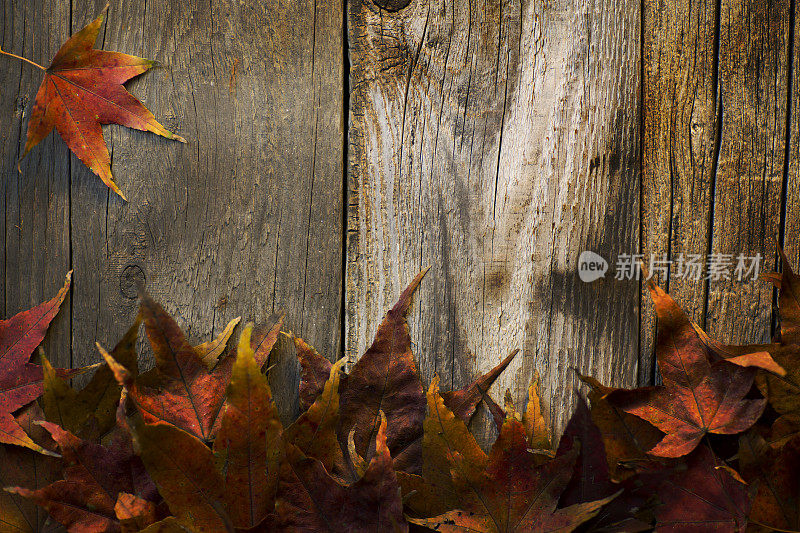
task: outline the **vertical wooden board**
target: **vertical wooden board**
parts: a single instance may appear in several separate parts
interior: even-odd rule
[[[63,284],[65,274],[70,268],[69,184],[70,180],[70,162],[68,151],[60,140],[50,135],[21,162],[18,172],[17,163],[24,147],[27,131],[27,122],[36,92],[44,74],[31,65],[3,55],[0,59],[0,123],[3,219],[0,223],[4,237],[2,297],[3,319],[52,298]],[[69,35],[69,20],[70,6],[68,1],[41,1],[15,2],[8,0],[2,3],[4,18],[0,27],[0,40],[3,50],[20,55],[46,66],[61,44]],[[44,346],[50,359],[58,365],[70,366],[70,301],[68,297],[55,320],[51,324]]]
[[[719,79],[721,102],[721,137],[715,185],[712,253],[732,255],[734,267],[737,255],[753,256],[760,253],[765,259],[763,265],[769,270],[774,270],[782,213],[787,111],[789,28],[790,1],[722,0],[720,10]],[[709,282],[709,297],[706,323],[709,330],[727,342],[740,343],[761,342],[769,339],[773,290],[772,285],[751,277],[741,281],[736,278]]]
[[[739,281],[736,271],[739,256],[763,256],[761,271],[774,267],[783,209],[785,140],[788,73],[787,64],[790,2],[723,1],[718,2],[646,2],[644,8],[644,46],[643,249],[646,254],[667,254],[672,263],[669,279],[658,279],[695,321],[728,342],[760,342],[769,336],[772,288],[751,276]],[[703,260],[703,277],[697,281],[681,277],[677,263],[680,254],[698,254]],[[653,349],[654,316],[648,302],[643,317],[642,345],[644,350]],[[707,279],[709,263],[716,254],[719,261],[729,261],[730,279]],[[787,214],[789,225],[797,215]],[[646,382],[651,373],[640,376]]]
[[[371,0],[355,0],[349,3],[351,94],[346,309],[346,350],[352,361],[369,345],[380,319],[408,281],[424,266],[432,266],[421,286],[411,316],[414,349],[426,382],[438,371],[444,387],[457,387],[495,364],[514,347],[523,350],[492,392],[497,398],[508,387],[518,402],[524,401],[534,367],[543,374],[543,395],[552,412],[554,429],[561,430],[572,409],[575,381],[571,366],[617,385],[633,385],[637,378],[638,284],[610,279],[584,285],[576,276],[578,254],[588,248],[607,256],[638,250],[639,178],[639,2],[535,2],[508,1],[426,2],[415,0],[397,11],[382,9]]]
[[[787,64],[790,68],[789,72],[787,96],[786,167],[785,181],[786,185],[786,194],[784,198],[784,212],[782,245],[787,255],[792,262],[792,267],[796,269],[800,258],[800,117],[797,110],[800,109],[800,18],[796,13],[796,0],[791,0],[789,9],[790,17],[790,37],[787,55]]]
[[[126,203],[112,193],[74,157],[55,174],[60,180],[55,191],[71,218],[63,224],[72,237],[61,243],[75,268],[72,343],[75,364],[95,362],[94,341],[113,346],[136,315],[136,282],[144,281],[149,292],[167,308],[196,343],[220,332],[230,319],[240,315],[246,320],[264,320],[279,310],[287,311],[286,325],[333,358],[340,352],[343,230],[343,15],[341,2],[266,2],[131,0],[112,3],[98,42],[106,48],[157,60],[161,65],[126,85],[167,128],[188,138],[186,146],[151,134],[114,126],[105,128],[115,179],[130,201]],[[298,377],[296,361],[284,343],[271,360],[273,392],[287,419],[295,415]],[[72,32],[97,16],[104,2],[72,2]],[[24,39],[46,39],[51,50],[36,59],[46,60],[70,33],[53,34],[42,27]],[[24,198],[37,198],[47,191],[46,184],[26,187]],[[67,154],[60,139],[52,139],[56,148],[43,147],[48,153]],[[55,229],[41,227],[36,237],[54,239]],[[31,283],[31,272],[19,262],[20,277]],[[54,285],[62,280],[63,272],[42,278]],[[69,20],[68,11],[47,21]]]
[[[705,257],[709,248],[717,133],[717,74],[715,64],[717,7],[714,0],[693,1],[649,0],[643,3],[643,59],[642,248],[644,264],[650,266],[651,258],[678,261],[682,255],[687,260],[691,254]],[[668,276],[651,268],[656,279],[680,304],[695,321],[703,324],[707,291],[706,281],[686,279],[678,273],[678,264],[673,264]],[[653,350],[656,324],[648,292],[644,289],[641,338],[642,356],[639,378],[641,384],[651,383],[655,377]]]

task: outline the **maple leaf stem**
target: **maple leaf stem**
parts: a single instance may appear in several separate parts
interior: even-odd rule
[[[44,67],[33,61],[21,56],[16,55],[12,53],[4,51],[0,47],[0,54],[15,58],[28,63],[44,71],[46,70]]]

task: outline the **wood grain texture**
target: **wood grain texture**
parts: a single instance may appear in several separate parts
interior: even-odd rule
[[[717,139],[716,7],[714,0],[695,2],[691,1],[655,0],[643,3],[643,55],[642,224],[642,252],[648,265],[651,256],[672,259],[691,254],[704,256],[708,253]],[[679,276],[669,277],[653,272],[657,280],[683,307],[692,318],[702,324],[707,296],[706,282],[686,280]],[[639,380],[644,383],[652,382],[655,371],[653,351],[655,335],[655,316],[648,294],[643,294],[642,340],[643,360],[651,362],[640,367]]]
[[[793,228],[799,214],[794,207],[787,209],[783,199],[797,173],[786,168],[790,63],[794,53],[789,44],[790,18],[794,1],[763,2],[740,0],[690,2],[653,0],[644,3],[643,98],[644,102],[642,235],[644,255],[656,254],[677,261],[681,254],[697,254],[706,261],[716,253],[730,258],[734,270],[738,255],[763,255],[762,271],[776,268],[776,246],[782,233],[787,243],[795,239],[781,228]],[[674,262],[667,279],[659,275],[659,280],[697,322],[726,342],[761,342],[770,336],[773,288],[759,280],[706,279],[690,280],[682,278]],[[648,302],[643,315],[642,347],[653,347],[654,316]],[[641,380],[653,379],[652,368],[640,375]]]
[[[131,202],[117,198],[52,135],[17,166],[40,72],[11,58],[0,58],[0,133],[2,156],[2,311],[4,318],[53,296],[70,267],[75,270],[73,290],[44,343],[52,361],[65,366],[97,362],[93,342],[112,346],[136,313],[136,285],[140,280],[199,344],[220,331],[233,316],[261,321],[280,309],[287,311],[287,326],[333,360],[344,349],[352,362],[367,348],[384,313],[418,271],[431,265],[410,315],[415,354],[426,382],[439,372],[444,389],[462,386],[516,348],[523,350],[491,392],[498,400],[507,387],[521,404],[535,368],[542,373],[542,393],[554,432],[561,430],[574,402],[574,368],[620,387],[657,380],[653,357],[654,315],[639,282],[613,280],[614,264],[605,280],[586,284],[577,279],[576,262],[581,250],[592,249],[612,261],[622,252],[677,259],[682,254],[763,254],[763,270],[775,268],[778,241],[796,263],[800,260],[800,63],[796,0],[550,0],[360,0],[340,1],[120,0],[112,4],[97,45],[158,60],[161,66],[127,84],[165,126],[189,139],[187,146],[118,126],[105,127],[115,177]],[[772,288],[756,281],[682,279],[673,268],[657,278],[699,323],[726,342],[761,341],[774,321]],[[2,48],[46,65],[65,39],[97,15],[104,0],[3,1]],[[286,421],[297,411],[297,363],[281,342],[270,381]],[[485,412],[472,424],[484,443],[493,432]]]
[[[722,0],[720,7],[719,62],[720,120],[719,158],[715,174],[713,225],[711,253],[734,255],[764,255],[766,270],[775,270],[782,213],[787,115],[788,65],[790,0],[763,2],[748,0]],[[708,330],[728,342],[760,342],[768,340],[772,315],[773,286],[760,280],[733,280],[710,281],[705,322]]]
[[[800,255],[800,117],[797,112],[800,108],[800,18],[796,13],[796,0],[792,0],[790,4],[789,17],[789,48],[787,54],[787,66],[789,70],[786,108],[787,112],[787,132],[785,180],[786,190],[784,198],[784,217],[782,221],[782,244],[787,255],[793,262],[792,266],[796,269]]]
[[[27,64],[4,57],[0,59],[0,125],[3,217],[0,226],[3,233],[2,290],[3,314],[5,318],[52,298],[63,284],[63,277],[70,268],[69,203],[70,167],[73,163],[61,140],[49,137],[20,164],[21,173],[17,169],[17,162],[24,146],[28,113],[41,80],[41,72]],[[62,44],[58,39],[49,39],[50,32],[65,36],[69,33],[69,1],[36,1],[32,2],[5,2],[0,39],[3,48],[46,64]],[[44,346],[50,359],[62,365],[70,363],[71,320],[69,295],[61,308],[59,315],[51,324]]]
[[[581,250],[592,249],[606,255],[637,251],[639,235],[639,3],[630,1],[538,2],[497,0],[457,2],[413,0],[399,11],[386,11],[369,0],[352,0],[349,5],[351,95],[346,309],[346,350],[352,361],[367,347],[381,317],[403,287],[423,267],[431,265],[411,314],[414,349],[426,382],[437,372],[444,388],[461,386],[518,347],[523,350],[495,387],[495,398],[509,388],[517,402],[523,402],[535,367],[543,374],[543,396],[551,409],[553,429],[560,430],[572,409],[575,381],[571,366],[622,386],[635,384],[638,364],[638,284],[610,279],[587,286],[576,278],[576,261]],[[489,426],[479,421],[479,432]]]
[[[187,146],[114,125],[105,129],[115,175],[130,203],[115,196],[53,136],[33,153],[19,178],[15,166],[25,128],[21,111],[36,89],[38,73],[14,63],[5,71],[3,107],[4,132],[14,132],[3,144],[6,249],[5,298],[7,313],[42,299],[40,285],[56,284],[70,266],[75,270],[70,319],[69,306],[56,326],[56,333],[63,331],[55,361],[76,364],[95,362],[94,340],[110,347],[121,336],[136,314],[136,281],[141,279],[196,343],[208,340],[236,316],[259,321],[282,309],[287,312],[286,326],[333,355],[340,351],[343,229],[343,16],[341,3],[313,1],[276,2],[127,0],[112,3],[97,45],[157,60],[161,66],[127,84],[167,128],[188,138]],[[63,2],[59,12],[38,9],[33,3],[6,1],[2,46],[46,64],[64,39],[96,16],[104,2]],[[283,344],[271,374],[273,391],[288,420],[297,411],[297,364]],[[23,233],[16,229],[17,211],[32,218]]]

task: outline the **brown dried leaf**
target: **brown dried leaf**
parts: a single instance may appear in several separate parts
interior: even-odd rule
[[[286,459],[281,470],[281,484],[277,501],[273,529],[299,532],[338,531],[359,532],[390,532],[403,533],[409,530],[403,515],[400,490],[392,465],[392,459],[386,443],[387,433],[386,419],[381,412],[379,425],[376,434],[375,452],[363,477],[349,486],[344,486],[328,475],[320,461],[306,456],[296,446],[286,443]]]
[[[593,517],[613,496],[602,500],[576,504],[564,509],[557,509],[559,497],[570,479],[577,454],[577,449],[542,464],[540,458],[530,451],[524,425],[514,416],[511,408],[497,440],[488,457],[480,450],[464,424],[447,408],[438,392],[438,378],[434,378],[428,393],[429,412],[425,422],[425,475],[436,487],[446,489],[439,495],[451,501],[456,509],[430,518],[411,518],[412,523],[446,532],[469,531],[484,532],[569,531]],[[436,473],[429,477],[429,469]]]
[[[349,433],[355,427],[354,439],[357,453],[369,461],[373,455],[369,449],[380,424],[380,411],[384,412],[388,422],[387,442],[396,470],[414,473],[420,470],[422,425],[425,415],[425,400],[422,386],[412,354],[408,325],[405,316],[410,305],[412,296],[426,271],[421,271],[403,292],[395,305],[386,315],[379,327],[372,345],[353,367],[347,379],[347,384],[340,395],[340,424],[337,432],[340,443],[346,442]]]

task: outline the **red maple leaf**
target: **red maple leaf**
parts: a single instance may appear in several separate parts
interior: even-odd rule
[[[695,450],[667,479],[659,488],[658,497],[662,504],[656,509],[657,531],[662,532],[744,532],[747,524],[747,514],[750,507],[750,499],[746,487],[731,475],[731,471],[707,447],[703,446]]]
[[[149,131],[170,139],[186,142],[183,138],[165,129],[145,106],[128,92],[122,84],[132,78],[148,70],[154,65],[154,61],[119,53],[92,49],[105,16],[101,15],[65,42],[54,57],[49,67],[45,68],[31,61],[0,50],[4,54],[27,61],[45,72],[45,77],[38,91],[29,121],[26,144],[22,158],[55,128],[73,153],[96,174],[100,177],[105,184],[124,199],[124,195],[114,182],[110,167],[110,158],[102,133],[101,124],[118,124],[137,129]]]
[[[54,298],[29,310],[21,312],[6,320],[0,321],[0,442],[23,446],[42,452],[47,452],[32,440],[16,422],[12,414],[16,410],[38,398],[43,392],[43,370],[41,366],[28,362],[33,351],[42,342],[51,321],[57,313],[69,290],[71,277],[69,271],[64,285]],[[88,370],[87,368],[72,370],[57,370],[57,374],[62,377],[72,377]]]
[[[664,457],[680,457],[692,451],[707,433],[736,434],[748,429],[759,417],[765,408],[766,399],[745,399],[753,384],[756,370],[752,367],[741,367],[724,360],[711,361],[706,347],[683,310],[660,288],[651,279],[649,286],[659,320],[659,330],[656,349],[658,362],[664,385],[630,390],[618,389],[607,397],[612,404],[653,424],[667,435],[648,453]]]

